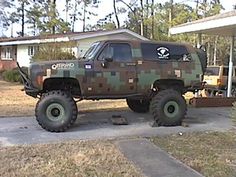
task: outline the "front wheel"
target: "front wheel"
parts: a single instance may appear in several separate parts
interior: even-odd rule
[[[56,132],[62,132],[69,128],[74,123],[77,118],[78,113],[76,104],[72,97],[68,94],[62,91],[50,91],[42,96],[40,100],[38,102],[36,106],[35,113],[36,119],[41,127],[47,130],[47,131]]]
[[[150,106],[150,110],[154,118],[155,124],[155,125],[162,126],[174,126],[181,125],[183,119],[186,113],[187,107],[185,100],[182,95],[178,92],[172,89],[169,89],[161,91],[156,95],[154,96],[151,102]]]

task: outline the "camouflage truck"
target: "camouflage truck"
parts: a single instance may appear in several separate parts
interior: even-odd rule
[[[206,57],[205,52],[200,49],[193,48],[192,45],[167,42],[128,41],[113,40],[94,42],[82,58],[76,60],[52,61],[36,63],[32,63],[27,76],[20,68],[20,72],[24,82],[25,90],[26,94],[39,99],[35,111],[36,118],[40,126],[48,131],[57,132],[64,131],[74,123],[77,117],[78,112],[75,99],[83,100],[118,99],[126,99],[129,108],[135,112],[142,113],[150,111],[154,118],[154,121],[157,126],[174,126],[180,124],[186,113],[186,102],[182,95],[188,91],[196,91],[202,88],[202,80],[206,65]]]

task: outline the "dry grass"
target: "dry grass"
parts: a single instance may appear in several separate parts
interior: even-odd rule
[[[39,99],[36,99],[26,95],[24,91],[20,90],[23,89],[23,85],[11,83],[0,80],[0,117],[4,117],[11,116],[9,117],[22,116],[33,116],[34,114],[35,106],[38,100]],[[128,108],[125,100],[109,100],[91,101],[85,100],[77,103],[79,111],[86,112],[90,111],[119,110],[127,110]],[[186,100],[188,100],[193,96],[190,92],[185,95]]]
[[[0,117],[7,116],[26,116],[33,115],[34,113],[34,108],[37,100],[33,98],[26,96],[24,92],[20,90],[24,87],[22,85],[10,83],[3,81],[0,80]]]
[[[30,116],[34,115],[35,105],[38,100],[26,95],[24,91],[20,91],[23,87],[22,85],[10,83],[0,80],[0,117],[13,116]],[[93,101],[89,101],[85,100],[78,103],[77,103],[79,111],[92,111],[96,110],[96,111],[100,110],[101,111],[106,110],[127,109],[127,105],[125,100],[109,100]]]
[[[205,132],[206,133],[194,133],[179,135],[175,135],[164,137],[158,138],[160,137],[152,138],[153,142],[168,152],[175,157],[194,169],[198,171],[207,177],[231,177],[235,176],[236,172],[236,132],[219,133],[221,132],[213,132],[209,133]]]
[[[63,176],[70,177],[83,176],[85,177],[90,176],[107,177],[105,176],[128,177],[138,177],[142,176],[140,171],[135,168],[123,155],[116,147],[112,142],[106,141],[72,141],[70,142],[53,144],[20,146],[3,148],[0,148],[0,176],[9,177],[45,176],[49,177],[52,176]]]

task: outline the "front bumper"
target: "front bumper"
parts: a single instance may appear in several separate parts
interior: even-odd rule
[[[17,64],[18,70],[20,74],[24,85],[24,89],[26,94],[35,98],[38,96],[39,92],[39,90],[37,88],[33,87],[31,80],[29,79],[27,74],[23,71],[19,65],[18,61]]]

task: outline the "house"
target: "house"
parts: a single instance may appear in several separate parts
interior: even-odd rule
[[[62,42],[75,41],[77,46],[72,49],[76,57],[82,56],[92,43],[97,41],[111,39],[124,39],[133,40],[137,39],[142,40],[149,40],[142,36],[127,29],[118,29],[116,30],[104,30],[100,31],[82,32],[78,32],[62,34],[58,34],[42,36],[32,36],[24,37],[8,38],[4,38],[0,39],[0,70],[12,69],[12,68],[16,67],[16,61],[22,66],[29,66],[30,60],[39,46],[41,44],[53,42]]]

